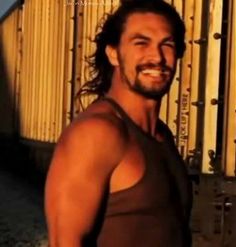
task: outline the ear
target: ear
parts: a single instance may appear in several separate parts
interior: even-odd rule
[[[117,49],[109,45],[107,45],[105,49],[106,54],[110,63],[114,66],[119,66],[118,56]]]

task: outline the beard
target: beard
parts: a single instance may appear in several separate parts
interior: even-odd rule
[[[134,80],[132,81],[129,79],[125,71],[125,68],[124,63],[120,57],[119,61],[120,65],[120,69],[121,75],[124,80],[128,86],[130,90],[139,94],[148,99],[152,99],[157,100],[161,98],[167,93],[169,92],[170,88],[175,72],[175,70],[171,68],[166,65],[160,63],[156,64],[151,62],[150,63],[140,64],[136,66],[135,70],[136,72]],[[163,73],[161,77],[166,82],[160,82],[164,85],[158,87],[158,82],[154,82],[154,84],[156,83],[157,87],[152,87],[146,86],[146,85],[145,81],[140,79],[140,75],[144,69],[157,69],[162,73]]]
[[[154,88],[151,89],[145,86],[143,82],[138,78],[138,74],[136,74],[136,79],[135,77],[134,83],[131,83],[126,76],[125,76],[127,84],[131,90],[143,96],[148,99],[152,99],[156,100],[162,98],[165,94],[169,92],[171,84],[172,79],[168,80],[164,86],[160,88]]]

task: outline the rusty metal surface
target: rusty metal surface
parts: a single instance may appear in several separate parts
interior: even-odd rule
[[[192,51],[192,47],[191,42],[193,38],[193,20],[194,0],[189,1],[185,1],[184,6],[184,13],[183,18],[185,22],[186,28],[186,51],[184,56],[182,60],[180,76],[181,80],[180,81],[180,93],[178,101],[179,101],[179,111],[178,130],[178,134],[177,143],[179,147],[179,150],[184,158],[187,156],[188,146],[189,124],[189,116],[190,98],[191,78],[192,58],[193,56]]]
[[[235,168],[236,170],[236,82],[236,42],[235,44],[236,36],[236,5],[235,1],[231,0],[229,6],[229,17],[228,24],[229,22],[228,31],[228,38],[227,43],[229,48],[227,52],[226,77],[225,82],[226,87],[224,115],[224,134],[223,148],[224,146],[223,155],[222,170],[225,171],[226,176],[234,177],[236,173]]]
[[[202,171],[205,173],[214,173],[210,166],[211,158],[208,152],[214,153],[213,156],[216,152],[217,130],[217,121],[218,105],[213,103],[214,100],[218,100],[219,87],[220,79],[220,59],[221,39],[217,39],[215,35],[218,33],[221,33],[222,23],[222,10],[223,8],[221,0],[211,0],[209,8],[209,21],[208,38],[207,57],[205,89],[205,103],[204,120],[203,143]]]
[[[63,1],[51,2],[53,1],[39,1],[34,0],[30,1],[26,1],[24,5],[23,32],[23,52],[20,82],[21,86],[20,102],[21,122],[22,128],[20,133],[22,137],[32,139],[49,142],[55,142],[62,130],[70,121],[71,90],[73,39],[74,9],[74,5],[65,5]]]

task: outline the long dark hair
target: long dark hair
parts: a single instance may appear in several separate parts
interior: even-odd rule
[[[136,12],[141,13],[151,12],[152,13],[164,15],[170,22],[173,28],[174,36],[176,47],[177,57],[180,58],[182,57],[185,49],[185,44],[184,40],[185,32],[185,27],[183,22],[180,16],[174,7],[165,2],[161,0],[131,0],[129,1],[124,1],[119,7],[113,14],[107,14],[105,20],[103,19],[102,23],[98,27],[98,31],[96,35],[94,40],[96,47],[94,54],[87,58],[87,60],[89,67],[89,74],[91,79],[85,83],[79,91],[77,95],[80,97],[85,94],[94,94],[101,98],[108,91],[111,85],[111,81],[113,72],[113,67],[110,63],[106,55],[105,50],[106,46],[109,45],[113,47],[117,47],[119,45],[120,39],[126,23],[126,21],[129,15]]]

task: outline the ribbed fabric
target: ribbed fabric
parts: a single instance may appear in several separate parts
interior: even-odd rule
[[[97,242],[97,247],[177,247],[190,246],[191,239],[188,223],[192,200],[191,187],[188,178],[186,169],[182,160],[175,146],[170,132],[164,123],[160,121],[158,128],[162,128],[163,133],[165,133],[165,141],[159,142],[151,136],[144,132],[140,127],[135,124],[118,104],[113,100],[109,98],[104,98],[105,101],[109,102],[122,118],[130,132],[134,135],[143,152],[145,159],[145,172],[141,179],[134,185],[129,188],[109,194],[107,201],[104,218]]]

